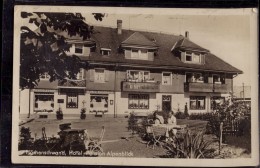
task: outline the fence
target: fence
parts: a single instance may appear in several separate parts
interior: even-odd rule
[[[224,122],[223,129],[223,134],[235,136],[240,135],[238,134],[242,133],[240,127],[241,120],[237,119],[237,120],[232,119],[228,119]]]

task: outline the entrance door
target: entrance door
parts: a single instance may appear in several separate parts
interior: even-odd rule
[[[166,112],[168,112],[172,110],[171,103],[171,95],[162,95],[162,110]]]

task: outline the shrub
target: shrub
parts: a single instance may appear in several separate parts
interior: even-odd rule
[[[80,113],[81,113],[80,117],[81,119],[85,119],[86,117],[86,113],[85,115],[86,111],[86,108],[82,108]]]
[[[206,113],[193,113],[189,115],[189,119],[192,120],[202,120],[209,121],[211,118],[213,114],[210,112]]]
[[[133,113],[131,113],[128,119],[128,130],[132,130],[132,134],[136,133],[134,132],[137,131],[137,125],[138,127],[137,122],[138,121]]]
[[[63,113],[61,108],[59,106],[59,108],[56,112],[56,117],[58,120],[62,120],[63,118]]]
[[[33,138],[31,136],[30,128],[28,127],[29,128],[23,127],[22,126],[20,130],[19,141],[18,146],[18,150],[28,150],[32,149],[33,145]]]
[[[186,119],[188,116],[184,113],[179,111],[177,112],[176,112],[174,116],[178,119]]]
[[[203,158],[209,158],[213,157],[214,149],[209,149],[209,147],[214,141],[205,140],[204,137],[204,131],[200,131],[192,133],[191,132],[190,130],[186,130],[188,131],[183,134],[179,134],[181,135],[176,136],[175,140],[165,146],[167,150],[167,155],[168,157],[179,158],[196,158],[194,159]]]

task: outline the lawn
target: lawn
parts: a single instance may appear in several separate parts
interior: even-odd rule
[[[21,126],[30,127],[32,137],[40,138],[42,135],[42,127],[45,127],[47,137],[51,137],[54,136],[58,137],[57,133],[59,132],[59,124],[66,123],[71,123],[71,128],[78,128],[87,129],[90,135],[95,137],[100,135],[101,129],[103,125],[105,128],[105,132],[104,139],[102,145],[103,150],[104,148],[104,153],[114,152],[115,153],[132,153],[134,157],[144,157],[148,158],[159,157],[166,154],[166,149],[158,147],[154,149],[150,148],[147,148],[145,142],[137,135],[133,136],[131,131],[128,130],[128,118],[121,117],[115,118],[111,116],[97,117],[90,115],[85,120],[75,119],[66,119],[62,120],[50,119],[36,119]],[[180,125],[184,124],[188,125],[191,130],[200,130],[206,127],[207,121],[195,120],[178,119],[176,124]],[[233,142],[232,146],[225,146],[223,150],[228,147],[234,149],[241,149],[239,152],[238,157],[242,154],[250,153],[250,150],[247,149],[247,145],[241,147],[239,142],[236,145],[233,137]],[[207,139],[214,139],[214,135],[207,135]],[[218,147],[217,143],[213,144],[213,148],[217,149]],[[248,141],[242,138],[241,142],[242,141]],[[227,138],[227,143],[231,140]],[[246,142],[242,143],[245,144]]]

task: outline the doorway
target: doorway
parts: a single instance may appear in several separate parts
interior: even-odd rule
[[[166,112],[168,112],[172,110],[171,103],[171,95],[162,95],[162,110]]]

